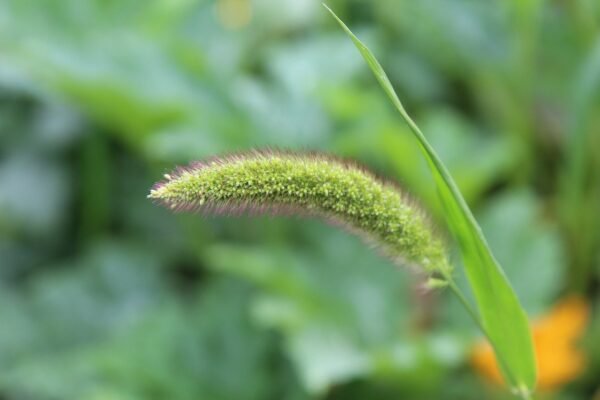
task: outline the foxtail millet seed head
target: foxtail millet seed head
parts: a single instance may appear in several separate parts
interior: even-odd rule
[[[210,214],[240,214],[245,212],[253,214],[295,214],[320,216],[343,225],[356,232],[378,246],[395,262],[419,266],[429,274],[438,273],[447,277],[451,270],[443,240],[437,237],[428,219],[417,205],[395,185],[381,181],[363,168],[325,155],[270,151],[253,151],[244,154],[232,155],[192,164],[188,167],[177,169],[154,186],[148,197],[176,211],[198,211]]]

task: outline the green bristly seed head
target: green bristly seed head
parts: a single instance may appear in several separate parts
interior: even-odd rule
[[[175,210],[199,211],[216,214],[238,214],[242,212],[279,214],[286,213],[322,216],[362,234],[368,240],[384,250],[385,254],[400,264],[418,265],[429,274],[438,273],[445,277],[451,273],[443,242],[438,238],[424,214],[410,199],[395,186],[381,181],[362,168],[323,155],[270,152],[253,152],[193,164],[186,168],[180,168],[160,182],[152,189],[149,197]]]

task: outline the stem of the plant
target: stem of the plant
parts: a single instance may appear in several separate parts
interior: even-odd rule
[[[446,277],[449,286],[453,293],[459,300],[468,312],[472,319],[486,336],[488,336],[486,330],[483,325],[476,311],[468,301],[460,289],[451,277]]]
[[[445,276],[449,286],[455,296],[456,296],[467,311],[475,323],[488,339],[491,346],[495,348],[494,343],[491,338],[481,320],[478,314],[457,285],[451,276]],[[519,391],[518,395],[524,400],[533,400],[532,394],[527,391]],[[506,368],[502,368],[506,371],[507,374],[511,372]],[[498,359],[498,363],[502,363],[502,359]]]
[[[515,393],[520,399],[525,400],[534,400],[534,396],[533,393],[526,389],[524,390],[520,390]]]

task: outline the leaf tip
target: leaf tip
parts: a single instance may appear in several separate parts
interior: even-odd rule
[[[346,25],[337,15],[327,4],[323,2],[322,4],[323,6],[333,17],[340,25],[344,30],[350,34],[352,34],[349,29]]]

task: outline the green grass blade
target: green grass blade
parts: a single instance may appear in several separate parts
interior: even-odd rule
[[[507,380],[513,389],[524,396],[533,390],[536,380],[536,371],[534,351],[527,316],[500,266],[493,256],[479,226],[450,174],[418,127],[405,110],[382,67],[371,52],[329,8],[325,6],[350,37],[366,61],[382,87],[413,132],[431,169],[441,201],[443,205],[448,226],[459,244],[467,275],[478,306],[480,323],[496,352],[496,356]]]

